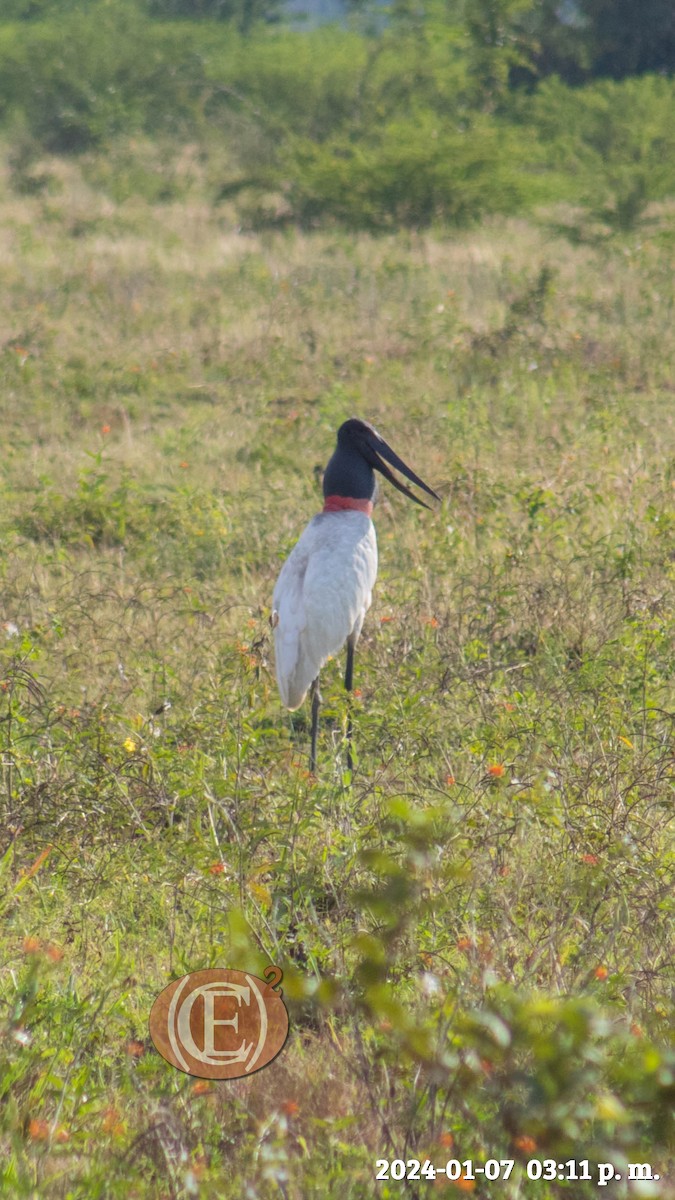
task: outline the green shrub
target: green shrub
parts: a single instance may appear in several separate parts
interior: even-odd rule
[[[192,53],[189,36],[178,28],[154,26],[132,7],[118,6],[113,9],[102,3],[85,13],[67,13],[57,22],[0,27],[0,114],[21,117],[33,139],[47,152],[78,153],[96,147],[115,135],[165,131],[178,132],[194,120],[194,99],[199,83],[199,59]]]
[[[269,134],[277,145],[292,133],[320,141],[358,120],[360,99],[369,62],[368,41],[346,32],[320,30],[309,35],[284,32],[246,42],[230,30],[226,39],[204,41],[201,46],[208,89],[207,114],[217,125],[231,112],[252,122],[259,138]],[[255,152],[248,162],[256,161]],[[239,159],[239,147],[234,147]]]
[[[424,227],[437,220],[460,225],[491,211],[511,211],[532,196],[532,180],[512,168],[519,156],[513,144],[517,134],[491,117],[472,108],[472,86],[461,40],[453,29],[433,26],[421,30],[405,28],[371,39],[334,31],[307,36],[288,35],[258,43],[230,58],[211,56],[206,69],[213,86],[212,109],[220,94],[227,105],[233,144],[233,177],[224,183],[221,197],[253,188],[254,200],[242,206],[246,219],[253,225],[280,215],[309,227],[326,219],[361,228]]]
[[[287,196],[294,217],[304,224],[316,223],[326,217],[344,222],[353,227],[386,228],[400,226],[425,227],[438,220],[463,226],[488,212],[513,210],[524,199],[522,186],[510,170],[496,127],[480,119],[465,131],[442,123],[426,112],[417,119],[398,119],[355,145],[344,135],[320,145],[306,141],[292,144],[284,158],[284,172],[291,180]]]
[[[582,204],[591,216],[620,231],[632,229],[643,215],[646,205],[675,193],[675,124],[672,119],[675,102],[675,82],[655,75],[615,82],[602,81],[580,89],[571,89],[555,78],[544,82],[532,98],[519,102],[523,122],[534,130],[551,176],[552,192],[558,198]]]

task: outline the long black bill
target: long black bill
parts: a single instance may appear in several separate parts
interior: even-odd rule
[[[422,489],[433,498],[440,501],[441,497],[418,476],[407,465],[392,449],[383,439],[376,435],[377,439],[370,440],[370,446],[374,454],[372,465],[384,475],[397,489],[411,500],[428,509],[431,507],[418,497],[393,474],[382,460],[384,459],[398,470],[408,479]]]

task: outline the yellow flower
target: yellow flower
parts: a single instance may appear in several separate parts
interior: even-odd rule
[[[135,741],[130,737],[128,737],[123,744],[126,751],[130,754],[134,753],[137,747]]]

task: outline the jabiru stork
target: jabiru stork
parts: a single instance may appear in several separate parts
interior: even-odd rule
[[[316,771],[318,721],[320,705],[319,674],[326,661],[348,645],[344,685],[348,693],[352,692],[355,650],[377,575],[377,542],[371,515],[377,496],[376,470],[386,477],[401,493],[426,508],[430,508],[393,474],[387,463],[436,500],[441,498],[412,471],[368,422],[354,418],[342,423],[337,434],[337,444],[323,477],[324,507],[309,523],[284,564],[274,589],[272,618],[275,640],[276,675],[282,702],[291,712],[301,706],[310,687],[312,700],[310,771]],[[347,766],[352,769],[351,737],[352,725],[350,708],[347,725]]]

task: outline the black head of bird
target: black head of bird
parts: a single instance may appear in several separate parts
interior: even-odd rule
[[[337,432],[337,445],[324,473],[323,488],[325,496],[336,495],[374,501],[377,491],[377,484],[373,471],[378,471],[401,492],[416,503],[428,508],[427,504],[396,478],[387,463],[396,468],[409,480],[435,499],[440,498],[394,451],[371,424],[353,417],[342,424]]]

